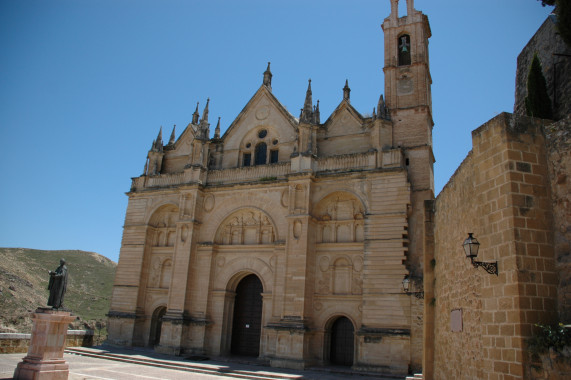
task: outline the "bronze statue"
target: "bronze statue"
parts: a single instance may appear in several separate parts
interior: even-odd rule
[[[67,286],[67,267],[65,264],[65,259],[62,258],[60,261],[60,266],[54,271],[49,271],[50,278],[49,280],[48,289],[50,292],[48,300],[48,306],[52,306],[53,309],[58,309],[63,308],[63,301]]]

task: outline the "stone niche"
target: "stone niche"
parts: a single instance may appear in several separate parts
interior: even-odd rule
[[[313,215],[318,222],[316,243],[338,243],[363,242],[364,238],[364,208],[360,200],[352,194],[345,192],[334,192],[321,200],[313,210]]]

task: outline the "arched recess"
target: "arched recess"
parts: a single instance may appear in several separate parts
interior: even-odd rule
[[[243,208],[235,211],[227,217],[224,220],[219,226],[215,236],[215,243],[222,245],[248,245],[271,244],[276,240],[276,230],[275,225],[267,213],[259,209],[253,208]]]
[[[244,278],[250,275],[255,275],[259,280],[263,289],[265,294],[271,295],[273,285],[272,281],[273,275],[270,266],[260,259],[249,257],[240,257],[226,263],[223,270],[217,273],[214,279],[213,290],[222,295],[223,303],[223,307],[212,311],[223,321],[220,325],[220,354],[231,354],[231,342],[233,323],[236,291],[239,285]],[[271,304],[267,305],[263,304],[262,309],[267,308],[271,309]],[[262,326],[265,322],[262,319]],[[271,303],[271,296],[269,298]]]
[[[149,218],[147,225],[147,231],[145,239],[145,243],[142,274],[140,278],[140,285],[137,306],[145,310],[153,310],[155,304],[166,304],[169,290],[175,241],[174,236],[176,236],[176,225],[178,221],[179,213],[179,209],[176,205],[170,204],[165,204],[156,208]],[[144,319],[136,320],[137,326],[134,333],[134,339],[140,339],[147,335],[147,331],[148,325],[143,323]]]
[[[326,330],[324,346],[325,350],[325,357],[330,364],[344,366],[352,366],[354,361],[355,353],[355,325],[348,317],[341,315],[337,315],[329,319],[326,325]]]
[[[166,306],[163,305],[156,308],[152,315],[149,336],[149,346],[152,347],[160,343],[160,338],[162,326],[162,319],[166,312]]]
[[[174,246],[176,233],[176,224],[178,220],[179,210],[177,206],[170,204],[162,206],[155,211],[150,218],[148,224],[151,246],[156,247],[170,247]]]
[[[320,200],[312,210],[312,214],[318,222],[318,230],[317,243],[333,243],[362,242],[364,239],[364,227],[365,209],[362,202],[354,194],[344,191],[336,191],[326,196]]]

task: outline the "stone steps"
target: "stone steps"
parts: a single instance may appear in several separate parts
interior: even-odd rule
[[[418,374],[414,374],[413,376],[408,376],[407,375],[406,380],[422,380],[423,378],[423,377],[422,373]]]

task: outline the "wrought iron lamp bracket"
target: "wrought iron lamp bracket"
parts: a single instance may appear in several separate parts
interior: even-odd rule
[[[485,262],[477,261],[472,257],[471,256],[471,261],[474,268],[482,267],[486,272],[490,274],[494,274],[498,277],[498,266],[497,261],[493,262]]]

